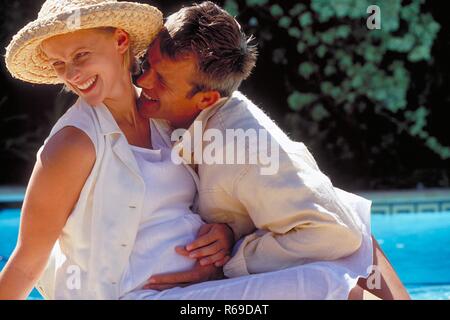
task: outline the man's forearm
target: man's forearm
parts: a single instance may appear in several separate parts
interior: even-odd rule
[[[289,267],[317,261],[326,261],[339,259],[350,255],[359,249],[361,242],[361,237],[357,234],[353,233],[349,228],[341,225],[325,224],[295,229],[285,234],[276,234],[272,232],[264,232],[260,230],[248,236],[243,240],[235,254],[231,260],[224,268],[225,276],[232,277],[273,271]]]

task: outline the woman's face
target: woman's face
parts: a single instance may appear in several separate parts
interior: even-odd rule
[[[88,29],[53,37],[42,42],[41,48],[49,60],[50,65],[54,68],[58,76],[71,90],[84,99],[91,105],[97,105],[101,103],[106,99],[113,99],[122,95],[125,87],[130,80],[130,75],[123,62],[125,53],[127,54],[129,43],[129,38],[127,33],[122,30],[109,31],[101,29]]]

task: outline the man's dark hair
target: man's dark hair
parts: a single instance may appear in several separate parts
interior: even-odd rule
[[[165,24],[165,29],[159,34],[161,54],[173,60],[177,60],[192,56],[197,60],[197,71],[193,81],[194,88],[190,95],[191,96],[198,92],[208,90],[218,90],[222,96],[230,96],[250,74],[255,65],[257,57],[257,51],[256,46],[250,44],[253,38],[245,35],[236,19],[210,0],[201,3],[186,7],[169,16]]]

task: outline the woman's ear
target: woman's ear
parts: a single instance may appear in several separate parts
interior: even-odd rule
[[[124,54],[129,49],[130,45],[130,38],[127,32],[122,29],[117,28],[114,33],[114,39],[116,43],[116,45],[119,51],[119,53]]]
[[[198,92],[199,96],[197,101],[197,105],[198,109],[203,110],[215,104],[221,97],[220,93],[217,91],[206,91],[204,92]]]

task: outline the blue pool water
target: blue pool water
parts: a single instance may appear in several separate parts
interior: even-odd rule
[[[372,214],[372,231],[378,241],[406,286],[413,299],[450,299],[450,212],[445,213],[427,213],[384,215]],[[0,210],[0,270],[5,264],[5,258],[9,256],[13,249],[17,238],[20,212],[17,208]],[[30,294],[30,299],[40,299],[39,293],[35,290]]]
[[[18,233],[18,229],[20,217],[20,209],[5,209],[0,211],[0,271],[4,266],[6,264],[6,260],[13,250],[16,243]],[[29,299],[42,299],[40,293],[34,288],[29,297]]]
[[[419,213],[411,214],[405,213],[390,215],[372,215],[372,231],[403,282],[406,286],[413,299],[450,299],[450,212],[443,213]]]

